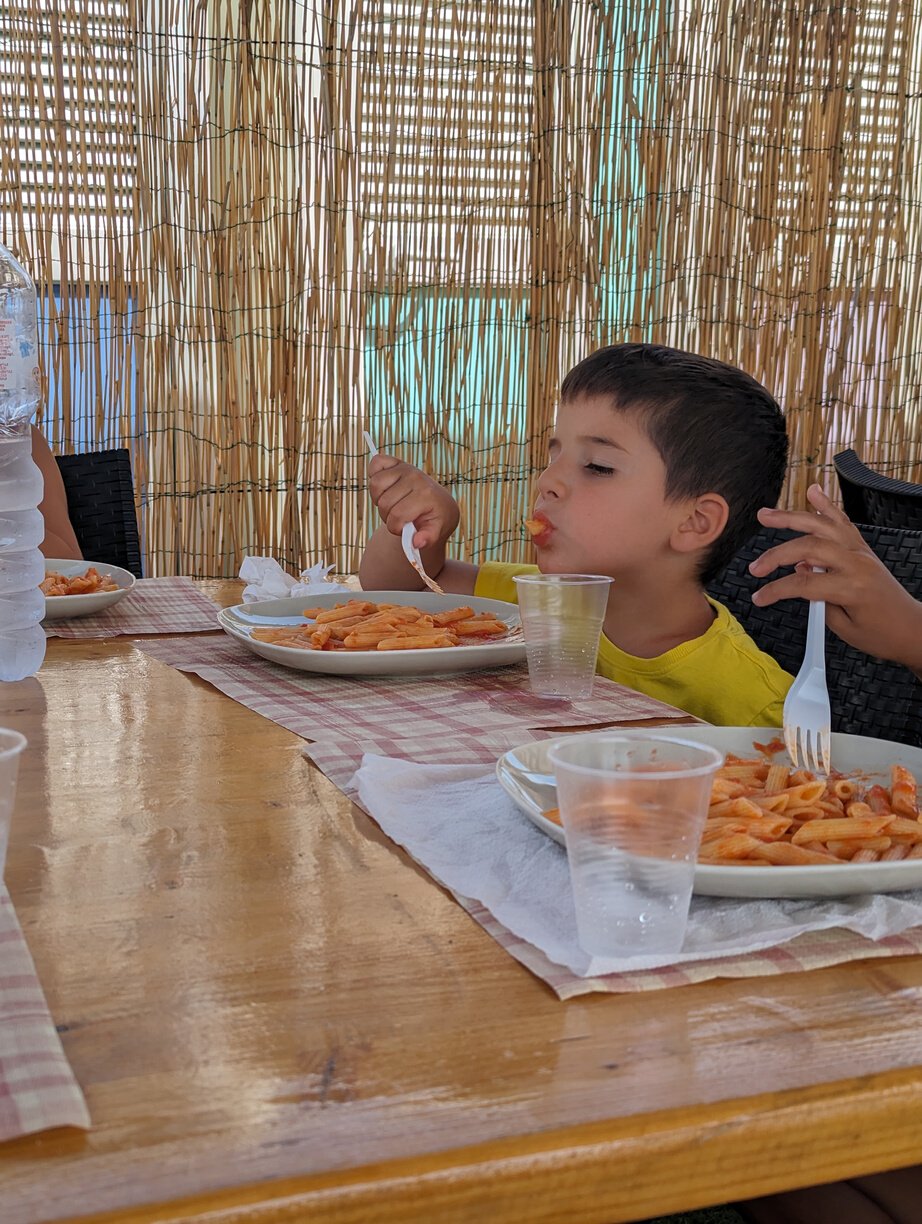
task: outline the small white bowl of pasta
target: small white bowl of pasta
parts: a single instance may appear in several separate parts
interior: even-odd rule
[[[45,598],[45,620],[71,619],[96,613],[116,604],[130,593],[136,581],[134,575],[120,567],[99,561],[47,558],[45,562],[45,578],[41,585]]]

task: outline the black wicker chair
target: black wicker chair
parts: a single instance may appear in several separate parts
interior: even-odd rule
[[[845,512],[855,523],[922,531],[922,485],[899,480],[879,474],[866,466],[852,449],[835,454],[834,461]]]
[[[103,561],[127,569],[137,577],[143,577],[138,525],[128,449],[113,449],[81,454],[56,456],[64,483],[70,518],[83,555],[91,560]]]
[[[827,677],[832,713],[832,730],[865,735],[922,746],[922,683],[907,668],[869,656],[851,647],[827,630]],[[748,564],[769,547],[791,537],[792,533],[763,528],[709,588],[709,594],[728,606],[759,646],[795,676],[803,660],[808,604],[802,599],[788,600],[763,609],[751,604],[751,593],[769,579],[757,579],[748,573]],[[922,598],[922,532],[870,526],[859,526],[862,535],[888,568],[915,598]]]

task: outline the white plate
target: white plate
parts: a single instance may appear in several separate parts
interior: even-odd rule
[[[475,612],[491,611],[511,629],[520,627],[518,607],[501,601],[451,594],[442,596],[429,592],[385,591],[359,592],[263,601],[222,609],[217,620],[226,632],[263,658],[295,669],[339,675],[398,675],[435,674],[492,668],[517,663],[525,658],[524,640],[496,641],[450,648],[385,651],[317,651],[276,645],[255,640],[250,636],[253,626],[284,625],[302,623],[304,607],[332,607],[353,598],[375,603],[388,603],[415,606],[426,612],[438,612],[461,606],[471,606]]]
[[[119,590],[78,595],[46,596],[44,620],[71,619],[98,612],[118,602],[130,592],[136,581],[135,576],[125,569],[102,562],[89,560],[73,560],[48,558],[45,562],[46,575],[51,572],[56,572],[68,577],[85,574],[91,566],[102,575],[109,575],[118,586]]]
[[[884,893],[922,887],[922,859],[887,863],[749,867],[700,865],[696,868],[694,890],[699,895],[731,897],[827,897],[879,892]],[[497,779],[526,817],[561,845],[565,844],[563,829],[542,814],[558,806],[556,788],[548,753],[555,739],[529,743],[502,756],[497,763]],[[860,736],[832,733],[831,742],[833,767],[843,772],[862,770],[862,780],[889,785],[890,765],[903,764],[922,783],[922,750],[907,745]],[[753,742],[765,744],[780,737],[779,729],[682,726],[671,732],[677,737],[711,745],[722,752],[745,756],[754,755]],[[618,730],[616,734],[647,735],[649,730]],[[657,728],[657,734],[671,734],[667,727]],[[780,761],[788,760],[783,752],[773,759]]]

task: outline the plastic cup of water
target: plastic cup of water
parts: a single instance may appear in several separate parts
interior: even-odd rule
[[[616,958],[677,953],[681,950],[687,925],[699,844],[706,818],[714,775],[724,758],[715,748],[672,736],[608,731],[573,735],[555,743],[549,751],[565,833],[580,947],[594,955]]]
[[[531,690],[541,697],[575,699],[591,696],[602,627],[612,578],[606,576],[578,574],[537,574],[515,576],[524,637]]]
[[[15,793],[19,759],[20,755],[27,743],[25,737],[16,731],[0,728],[0,879],[3,874]]]

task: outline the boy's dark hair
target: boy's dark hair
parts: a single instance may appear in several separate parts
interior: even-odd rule
[[[786,471],[788,444],[783,414],[776,400],[754,378],[726,363],[660,345],[628,343],[601,348],[572,368],[561,386],[561,402],[584,396],[609,397],[614,410],[635,413],[662,458],[666,469],[666,496],[677,499],[716,491],[726,499],[730,510],[726,528],[704,556],[699,577],[703,585],[715,578],[758,528],[756,510],[777,504]]]

